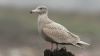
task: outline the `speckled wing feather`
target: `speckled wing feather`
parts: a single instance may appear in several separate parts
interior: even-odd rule
[[[48,36],[49,36],[49,38],[53,39],[55,42],[60,43],[76,43],[76,41],[80,40],[78,36],[70,32],[63,26],[57,23],[53,22],[49,24],[46,24],[43,28],[43,33]]]

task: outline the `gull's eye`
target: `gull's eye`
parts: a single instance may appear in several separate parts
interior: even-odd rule
[[[44,8],[39,8],[41,10]]]

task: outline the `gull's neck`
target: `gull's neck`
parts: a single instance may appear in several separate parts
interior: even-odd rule
[[[38,17],[38,20],[40,18],[45,19],[43,18],[48,18],[48,14],[46,13],[42,14],[41,13]]]
[[[51,22],[52,20],[51,21],[48,17],[48,13],[43,13],[45,14],[40,14],[38,17],[38,22],[41,24],[45,24],[46,22],[46,24]]]

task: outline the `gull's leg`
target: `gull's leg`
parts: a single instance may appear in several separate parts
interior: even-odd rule
[[[51,50],[53,50],[53,43],[51,41]]]
[[[59,49],[58,44],[57,42],[56,44],[56,49],[58,50]]]

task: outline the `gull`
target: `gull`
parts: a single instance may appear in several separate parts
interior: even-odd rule
[[[62,25],[58,23],[57,23],[52,20],[48,18],[48,8],[45,6],[38,6],[38,7],[30,12],[31,14],[36,13],[38,16],[38,30],[40,34],[44,39],[52,44],[55,43],[58,48],[58,44],[63,45],[72,45],[77,47],[81,47],[83,45],[91,45],[87,43],[80,40],[79,36],[70,32],[69,30]]]

